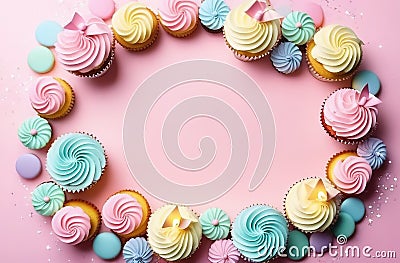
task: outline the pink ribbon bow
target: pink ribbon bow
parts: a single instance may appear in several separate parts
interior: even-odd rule
[[[81,31],[85,33],[85,35],[89,36],[94,35],[105,34],[109,32],[109,30],[106,24],[102,23],[95,23],[97,22],[87,24],[86,22],[81,15],[75,12],[73,17],[71,21],[63,28],[66,29],[74,31]]]
[[[257,0],[245,11],[248,15],[257,20],[261,22],[266,22],[282,18],[284,17],[281,15],[273,9],[269,1],[270,0]]]
[[[382,103],[382,101],[371,94],[369,92],[368,84],[366,84],[358,95],[358,105],[366,107],[372,107]]]

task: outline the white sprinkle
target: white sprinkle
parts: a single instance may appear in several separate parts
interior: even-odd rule
[[[51,246],[49,245],[47,245],[46,248],[46,250],[51,250]]]
[[[378,47],[381,48],[384,46],[380,44]],[[390,164],[390,161],[389,162]]]

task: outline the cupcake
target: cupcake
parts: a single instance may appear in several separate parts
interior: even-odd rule
[[[309,178],[298,182],[290,188],[284,202],[285,214],[290,223],[303,232],[321,232],[325,230],[333,223],[337,216],[339,209],[339,204],[340,200],[338,195],[339,191],[334,188],[330,181],[324,178]]]
[[[322,126],[329,135],[338,141],[344,143],[360,143],[369,137],[376,127],[377,121],[378,110],[376,106],[382,102],[373,95],[368,92],[368,85],[360,92],[350,88],[345,88],[339,89],[332,93],[324,102],[322,106],[321,117]]]
[[[272,63],[275,69],[279,72],[286,74],[292,73],[297,70],[300,66],[302,59],[302,54],[299,48],[294,44],[290,42],[282,42],[276,47],[272,50],[270,58]]]
[[[309,69],[313,76],[320,80],[327,81],[341,81],[349,78],[354,75],[354,74],[361,62],[362,56],[362,42],[350,28],[339,25],[330,25],[321,28],[318,32],[315,33],[314,37],[307,45],[306,56],[309,67]]]
[[[228,14],[223,29],[224,37],[227,45],[234,53],[237,58],[244,61],[249,61],[259,59],[268,54],[277,43],[281,36],[280,20],[281,16],[276,13],[269,3],[260,1],[250,0],[246,0],[236,8],[231,10]]]
[[[387,155],[387,151],[386,146],[383,141],[377,138],[369,138],[364,142],[358,145],[357,150],[357,155],[364,158],[369,164],[373,170],[379,169],[383,164],[385,162]]]
[[[127,241],[123,248],[123,259],[124,259],[126,263],[148,263],[152,262],[153,256],[153,252],[151,248],[145,238],[141,237],[135,237],[137,238],[132,238]]]
[[[165,205],[154,212],[150,217],[147,231],[148,241],[154,252],[158,254],[160,257],[169,261],[175,261],[190,257],[195,252],[199,246],[202,235],[202,228],[197,216],[188,207],[173,205]]]
[[[99,142],[91,135],[80,133],[68,133],[57,138],[53,143],[47,153],[47,170],[53,180],[65,190],[73,193],[83,191],[89,188],[97,182],[101,177],[104,171],[106,164],[106,157],[105,152],[100,142]]]
[[[62,189],[58,185],[53,182],[44,182],[36,187],[32,193],[32,205],[36,212],[44,216],[53,216],[56,212],[62,208],[65,201],[65,195]]]
[[[326,168],[327,178],[335,185],[337,189],[346,194],[361,194],[365,189],[372,176],[372,169],[368,162],[364,158],[360,157],[354,152],[343,152],[333,156],[329,161]]]
[[[52,129],[50,125],[46,119],[39,117],[34,117],[24,121],[21,125],[18,130],[18,136],[21,143],[26,147],[33,150],[40,149],[44,148],[49,142],[52,136]]]
[[[123,190],[109,197],[104,204],[102,210],[103,224],[115,233],[124,241],[137,236],[144,235],[146,231],[148,220],[151,213],[149,205],[146,199],[142,195],[135,191],[127,190]]]
[[[185,37],[193,33],[196,29],[198,25],[199,21],[198,14],[199,10],[199,6],[195,0],[167,0],[165,1],[161,1],[161,5],[159,9],[159,13],[158,15],[161,25],[166,32],[171,35],[175,37]]]
[[[153,11],[140,2],[129,2],[120,7],[114,14],[112,18],[112,28],[117,42],[127,49],[137,51],[145,49],[151,46],[158,36],[158,30],[159,30],[157,18]]]
[[[234,245],[245,259],[251,262],[264,262],[272,259],[278,256],[278,253],[286,246],[289,231],[287,222],[282,214],[272,207],[264,205],[255,205],[242,210],[234,220],[231,231],[232,239]]]
[[[203,235],[210,239],[210,240],[214,240],[223,239],[227,237],[229,233],[231,222],[229,217],[222,209],[218,208],[209,208],[201,215],[199,219],[202,226]]]
[[[206,0],[201,3],[199,11],[199,17],[201,25],[208,31],[212,33],[217,33],[222,32],[222,30],[226,17],[230,10],[229,6],[222,0]]]
[[[302,12],[295,11],[290,13],[283,19],[282,24],[282,35],[289,41],[297,45],[303,45],[307,43],[314,36],[315,30],[315,26],[314,22],[311,17],[307,14]]]
[[[62,117],[68,114],[73,108],[75,99],[73,90],[71,86],[64,80],[60,78],[56,78],[48,76],[44,76],[37,79],[30,89],[29,96],[32,108],[37,112],[39,116],[48,119],[53,119]]]
[[[73,245],[76,245],[94,238],[99,231],[101,224],[101,215],[97,208],[92,204],[86,201],[80,200],[71,200],[65,203],[64,207],[57,211],[53,217],[51,223],[53,232],[61,242]]]
[[[231,240],[227,240],[223,239],[224,240],[218,240],[216,241],[210,246],[208,256],[208,260],[212,263],[235,263],[239,261],[240,254],[239,252]]]
[[[90,17],[89,19],[85,19],[77,13],[75,13],[71,22],[70,22],[65,26],[63,31],[58,34],[55,49],[57,59],[64,69],[78,76],[85,77],[98,77],[104,74],[109,68],[114,58],[115,41],[111,30],[105,22],[101,18],[95,17]]]

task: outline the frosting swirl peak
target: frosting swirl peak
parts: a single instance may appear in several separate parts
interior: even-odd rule
[[[168,29],[172,31],[185,31],[191,29],[195,24],[198,18],[198,13],[199,7],[195,0],[170,0],[168,1],[163,1],[162,0],[163,4],[159,10],[159,14],[162,25]]]
[[[361,157],[365,158],[373,170],[375,170],[381,167],[386,159],[387,153],[386,146],[383,142],[383,141],[377,138],[369,138],[369,139],[362,143],[358,145],[357,152],[357,154]]]
[[[29,96],[32,107],[40,114],[52,114],[56,113],[60,109],[61,109],[65,102],[65,93],[64,89],[58,81],[52,77],[47,76],[43,77],[39,77],[31,88],[30,91]]]

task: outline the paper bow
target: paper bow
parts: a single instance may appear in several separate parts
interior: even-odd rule
[[[178,207],[176,205],[175,207],[168,215],[163,224],[162,228],[173,227],[177,227],[181,229],[185,229],[189,226],[192,221],[192,220],[183,217],[180,212]]]
[[[369,93],[369,91],[368,84],[366,84],[358,95],[358,100],[357,98],[358,104],[358,105],[366,107],[373,107],[383,102],[374,96],[374,95]]]
[[[102,23],[86,23],[86,22],[81,15],[76,12],[75,12],[73,17],[71,21],[63,28],[66,29],[74,31],[80,31],[84,32],[85,35],[89,36],[93,35],[106,34],[110,31],[107,25]]]
[[[261,22],[266,22],[282,18],[284,17],[281,15],[273,9],[269,1],[270,0],[257,0],[244,12],[253,18]]]
[[[306,184],[306,188],[309,194],[308,198],[309,200],[328,201],[332,199],[338,195],[341,192],[336,189],[332,187],[329,189],[326,188],[322,180],[323,179],[319,179],[316,184],[317,185],[313,186]]]

